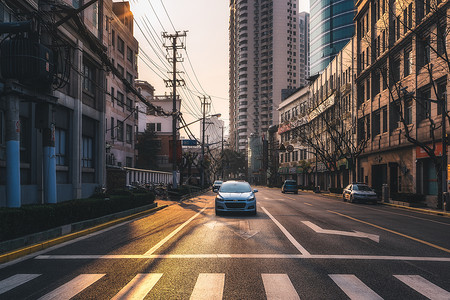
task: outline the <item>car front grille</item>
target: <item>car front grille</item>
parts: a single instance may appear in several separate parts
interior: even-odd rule
[[[245,208],[246,204],[247,203],[231,202],[226,202],[225,204],[227,208]]]

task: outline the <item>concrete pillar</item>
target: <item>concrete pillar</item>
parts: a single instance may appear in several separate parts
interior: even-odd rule
[[[82,162],[81,160],[82,150],[82,84],[83,77],[79,75],[77,77],[77,87],[76,100],[74,104],[74,109],[72,119],[72,141],[73,147],[71,150],[72,182],[73,198],[78,199],[82,197],[81,178],[82,172]],[[74,65],[77,66],[78,70],[83,70],[83,53],[82,51],[83,47],[83,43],[80,41],[78,41],[77,46],[74,57]]]
[[[6,113],[5,115],[6,143],[6,203],[7,207],[20,207],[21,205],[20,167],[20,131],[19,108],[20,100],[18,96],[13,94],[11,94],[6,97]]]

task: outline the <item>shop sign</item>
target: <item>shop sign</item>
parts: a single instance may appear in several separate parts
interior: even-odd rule
[[[326,111],[329,108],[334,104],[335,100],[335,95],[333,94],[325,100],[315,109],[308,115],[309,119],[309,121],[311,121],[319,115]]]
[[[296,169],[296,173],[303,173],[304,171],[302,167],[300,166],[299,165]]]
[[[296,172],[296,167],[293,167],[289,168],[289,174],[295,174]]]
[[[287,131],[291,130],[291,124],[289,123],[287,124],[281,124],[278,129],[278,134],[281,134]]]
[[[428,158],[429,156],[424,149],[420,147],[416,147],[416,157],[417,159],[424,158]],[[435,144],[435,155],[438,156],[442,156],[442,143],[440,142]],[[433,144],[426,145],[430,147],[433,146],[431,145]]]

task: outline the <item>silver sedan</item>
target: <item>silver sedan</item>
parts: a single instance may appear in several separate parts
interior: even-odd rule
[[[255,193],[258,191],[255,189],[253,190],[248,182],[228,181],[222,184],[219,190],[215,199],[215,208],[216,216],[223,212],[247,212],[255,216],[257,212],[256,205],[256,200]]]

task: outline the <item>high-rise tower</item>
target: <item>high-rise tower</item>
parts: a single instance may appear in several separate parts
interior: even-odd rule
[[[346,45],[354,34],[354,26],[353,22],[354,12],[354,0],[311,0],[310,11],[310,76],[316,75],[326,68],[339,51]]]
[[[309,13],[305,12],[300,12],[298,16],[299,32],[299,86],[307,86],[307,80],[309,77],[310,66],[309,45],[310,42],[309,37],[309,31],[310,17]]]
[[[230,141],[234,149],[245,152],[250,134],[262,135],[268,129],[270,125],[278,123],[278,117],[276,109],[281,101],[281,89],[295,89],[300,85],[298,68],[299,64],[298,33],[298,0],[230,0],[229,47],[230,68],[229,73],[230,115]]]

